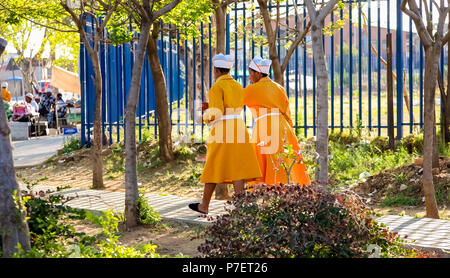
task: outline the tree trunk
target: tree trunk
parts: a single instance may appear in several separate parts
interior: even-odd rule
[[[128,101],[125,109],[125,113],[126,155],[125,186],[126,190],[125,197],[125,223],[127,228],[135,227],[138,223],[138,215],[137,204],[136,202],[139,196],[137,182],[137,155],[135,127],[136,123],[136,113],[140,90],[142,69],[144,61],[144,57],[149,37],[151,22],[143,20],[140,33],[137,50],[135,56],[135,62],[133,66],[131,86],[129,92]]]
[[[423,190],[425,197],[426,213],[426,217],[435,218],[439,218],[439,214],[435,197],[435,192],[433,180],[432,167],[433,162],[434,122],[435,105],[434,101],[436,80],[437,80],[438,65],[440,53],[440,46],[435,44],[433,47],[428,47],[425,51],[425,69],[424,78],[425,82],[424,87],[424,145],[423,180]]]
[[[92,152],[93,174],[93,189],[100,189],[104,188],[103,173],[102,150],[102,96],[102,75],[100,67],[100,62],[98,56],[93,52],[91,56],[92,63],[94,70],[95,75],[94,79],[95,87],[95,100],[94,123],[94,137],[92,141]]]
[[[314,62],[317,70],[317,114],[318,112],[317,121],[317,131],[316,150],[319,155],[318,162],[321,168],[316,168],[316,180],[321,183],[328,183],[328,74],[326,66],[325,55],[323,47],[322,38],[323,21],[316,20],[312,22],[311,29]]]
[[[158,55],[157,43],[160,27],[158,22],[153,25],[153,32],[148,41],[147,47],[147,51],[155,89],[156,107],[158,121],[160,156],[163,161],[170,161],[174,159],[172,140],[171,134],[172,130],[167,97],[167,93],[164,74],[160,62]]]
[[[29,230],[26,221],[26,212],[20,201],[16,203],[14,199],[21,200],[22,197],[16,180],[10,136],[10,130],[7,123],[6,113],[4,109],[3,101],[0,97],[0,184],[0,233],[2,237],[2,249],[4,257],[11,257],[17,250],[18,243],[26,251],[30,250]]]
[[[227,54],[226,51],[226,13],[227,5],[220,4],[220,0],[213,0],[213,2],[215,6],[215,12],[216,34],[216,54],[222,53],[223,54]]]
[[[258,0],[266,31],[269,45],[269,57],[272,61],[272,66],[274,77],[274,81],[278,83],[284,87],[284,78],[280,62],[278,55],[276,44],[276,34],[272,27],[272,22],[267,3],[267,0]]]
[[[32,59],[30,58],[25,58],[19,62],[19,66],[22,74],[23,76],[23,83],[25,92],[32,92],[31,79],[33,78],[31,77],[33,70]]]

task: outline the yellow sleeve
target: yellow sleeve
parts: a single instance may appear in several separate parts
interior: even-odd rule
[[[215,84],[211,88],[208,95],[209,101],[209,107],[205,112],[203,116],[203,118],[204,122],[208,124],[216,119],[221,118],[224,112],[223,94],[223,90],[219,85]]]

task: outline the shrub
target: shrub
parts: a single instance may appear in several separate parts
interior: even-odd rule
[[[79,150],[81,147],[81,143],[80,139],[75,137],[72,137],[68,139],[64,139],[62,151],[64,153],[70,153],[74,151]]]
[[[236,197],[233,201],[235,208],[229,209],[227,214],[218,217],[216,221],[205,231],[205,242],[199,247],[199,251],[207,257],[273,257],[277,258],[294,257],[319,258],[342,257],[368,257],[372,255],[366,250],[373,246],[379,247],[381,257],[389,257],[416,256],[415,252],[405,248],[397,235],[391,233],[386,229],[378,225],[371,216],[371,211],[363,205],[354,193],[338,193],[334,195],[315,185],[308,186],[290,185],[273,186],[257,185],[251,192],[247,192]]]
[[[145,197],[144,192],[145,194],[145,189],[139,189],[139,196],[137,200],[137,205],[139,216],[139,222],[143,224],[150,225],[154,225],[158,224],[161,220],[161,218],[158,213],[154,209],[154,208],[149,206],[147,199]]]
[[[410,154],[415,153],[422,154],[423,152],[423,134],[415,135],[411,134],[401,139],[401,144]]]

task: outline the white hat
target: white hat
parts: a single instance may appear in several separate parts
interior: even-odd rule
[[[249,68],[250,68],[258,72],[261,72],[265,74],[269,74],[270,68],[272,61],[268,59],[263,59],[259,56],[256,56],[250,63]]]
[[[8,88],[8,83],[7,82],[3,82],[1,86],[2,88],[5,87],[3,88]]]
[[[232,68],[234,64],[234,60],[232,56],[233,55],[225,55],[221,53],[215,55],[212,60],[214,65],[214,67],[219,68],[231,69]]]
[[[52,89],[51,88],[47,88],[46,91],[47,92],[52,92]]]
[[[34,98],[33,94],[29,93],[28,92],[25,96],[30,98],[33,99]]]

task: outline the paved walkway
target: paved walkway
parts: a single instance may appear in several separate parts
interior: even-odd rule
[[[406,242],[412,246],[419,247],[429,250],[444,252],[446,257],[450,257],[450,221],[425,218],[417,218],[406,216],[385,215],[377,219],[380,222],[385,224],[393,232],[398,232],[402,239],[407,235]],[[226,212],[226,208],[232,206],[223,201],[215,200],[211,200],[209,218],[188,209],[188,204],[194,202],[198,202],[198,199],[181,197],[170,195],[146,194],[149,204],[157,210],[161,217],[166,220],[173,220],[195,224],[209,225],[214,218]],[[67,197],[76,197],[65,204],[71,207],[95,211],[105,211],[109,209],[120,212],[124,211],[125,192],[114,192],[95,190],[71,189],[66,189],[57,193]],[[45,191],[55,191],[55,187],[49,186],[34,186],[33,192]]]
[[[56,152],[63,147],[63,140],[64,136],[60,135],[56,136],[45,136],[23,141],[12,141],[13,150],[14,164],[15,168],[22,168],[35,166],[40,164],[44,162],[52,156],[58,153]]]

